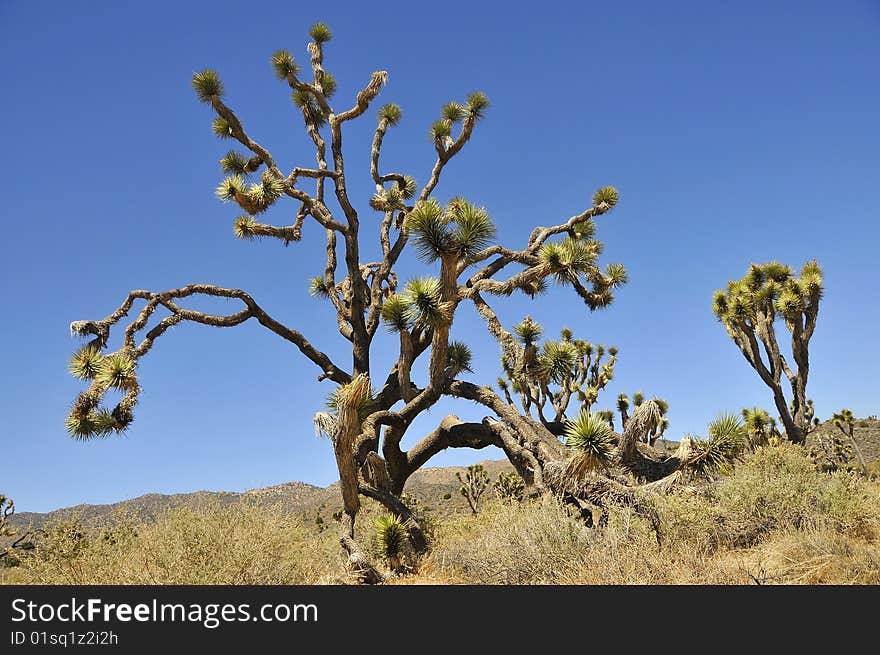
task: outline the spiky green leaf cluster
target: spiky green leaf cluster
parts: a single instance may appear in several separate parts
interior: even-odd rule
[[[619,195],[617,189],[612,186],[606,186],[597,190],[594,194],[592,200],[594,205],[606,204],[612,209],[617,203],[619,199]]]
[[[192,77],[192,86],[199,100],[205,103],[211,103],[214,97],[222,97],[224,93],[224,86],[221,79],[216,71],[211,69],[204,69],[204,70],[194,73]]]
[[[334,75],[328,71],[324,69],[321,80],[321,88],[325,98],[329,99],[334,95],[338,87],[338,83]]]
[[[517,338],[526,346],[534,345],[540,338],[544,331],[543,326],[532,320],[530,316],[526,316],[524,320],[514,326],[513,331]]]
[[[546,243],[540,248],[538,255],[541,260],[549,265],[554,278],[561,283],[570,283],[576,280],[580,273],[591,273],[595,271],[595,262],[600,250],[596,241],[584,241],[568,237],[562,241]]]
[[[217,137],[225,139],[233,137],[233,130],[229,122],[225,118],[218,116],[212,121],[212,130]]]
[[[263,210],[267,208],[284,193],[286,189],[286,185],[284,181],[267,174],[263,176],[260,182],[251,184],[247,193],[250,200],[256,205],[259,210]]]
[[[583,472],[595,471],[608,468],[613,461],[615,445],[611,428],[598,414],[591,412],[581,412],[577,417],[566,424],[565,434],[566,444],[577,452],[578,461],[578,469]]]
[[[324,43],[330,41],[332,38],[332,33],[328,25],[322,22],[317,22],[310,27],[308,31],[309,36],[317,43]]]
[[[119,431],[123,429],[111,412],[101,409],[82,414],[75,412],[71,412],[66,419],[66,429],[69,435],[77,439],[83,440],[98,437],[106,436],[115,431]]]
[[[628,281],[628,272],[623,264],[613,263],[607,266],[605,276],[607,279],[609,287],[620,287]]]
[[[765,444],[772,436],[778,436],[778,430],[775,419],[772,418],[767,411],[761,408],[754,407],[752,408],[745,408],[741,411],[744,424],[749,439],[754,446]]]
[[[457,376],[460,372],[467,372],[474,373],[470,367],[473,355],[469,346],[463,342],[459,341],[452,341],[448,344],[447,355],[447,364],[448,374],[453,377]]]
[[[573,374],[578,361],[578,355],[577,348],[571,343],[567,341],[546,341],[543,346],[539,361],[543,375],[548,380],[560,384],[570,378]]]
[[[381,310],[381,317],[387,328],[391,331],[402,331],[410,328],[410,309],[406,299],[400,294],[394,294],[385,300]]]
[[[405,286],[400,295],[407,308],[407,321],[423,329],[435,329],[447,324],[451,319],[451,308],[442,300],[440,280],[432,277],[421,277],[410,280]]]
[[[389,126],[395,126],[399,124],[402,116],[402,109],[396,104],[390,103],[383,106],[378,113],[378,120],[386,122]]]
[[[309,289],[309,293],[311,296],[323,298],[329,298],[330,293],[324,276],[317,276],[310,279]]]
[[[236,218],[233,224],[233,230],[236,238],[243,240],[251,240],[256,236],[255,231],[256,222],[254,220],[250,215],[243,215]]]
[[[571,237],[580,240],[589,241],[594,239],[596,231],[595,223],[592,220],[588,219],[574,225],[571,230]]]
[[[546,292],[548,288],[547,281],[543,278],[538,278],[536,279],[527,281],[520,284],[516,287],[526,295],[533,299],[537,296]]]
[[[726,473],[730,471],[734,463],[741,455],[745,446],[747,437],[747,429],[738,416],[732,413],[723,413],[714,421],[710,424],[708,430],[710,438],[704,440],[698,439],[694,440],[692,445],[695,455],[688,462],[688,467],[697,474],[710,476],[715,473]]]
[[[94,379],[99,373],[104,356],[98,347],[91,345],[86,345],[74,354],[69,361],[68,367],[71,375],[80,379]]]
[[[458,103],[454,102],[449,102],[442,107],[441,112],[442,118],[453,123],[456,123],[462,120],[466,114],[466,109]]]
[[[469,115],[475,120],[479,120],[485,117],[486,110],[491,105],[488,97],[484,92],[477,91],[468,95],[466,102],[466,108]]]
[[[435,140],[439,139],[442,140],[451,135],[451,123],[445,119],[438,119],[432,123],[429,132],[430,137]]]
[[[496,235],[495,225],[485,208],[478,207],[461,198],[454,198],[443,209],[436,200],[432,198],[417,204],[408,215],[406,224],[412,236],[413,243],[420,258],[430,263],[447,255],[465,258],[478,252],[489,245]]]
[[[416,180],[412,176],[404,175],[404,182],[402,186],[399,186],[400,193],[404,199],[410,199],[416,194],[417,188]]]
[[[249,172],[248,170],[249,158],[235,150],[229,150],[220,160],[221,168],[224,174],[231,175],[246,176]]]
[[[301,109],[306,120],[310,123],[319,128],[325,125],[327,120],[324,114],[317,104],[312,95],[308,90],[298,89],[292,92],[291,97],[294,104]]]
[[[288,50],[281,50],[274,52],[271,58],[271,63],[277,79],[283,80],[287,79],[289,75],[295,76],[299,74],[300,68],[295,59]]]
[[[117,351],[104,356],[101,361],[96,374],[95,379],[100,385],[106,388],[113,388],[127,391],[137,385],[136,370],[136,361],[130,356],[124,352]]]
[[[802,268],[800,278],[795,277],[790,267],[776,262],[761,264],[752,264],[744,278],[729,282],[726,290],[717,290],[713,296],[713,313],[730,329],[756,320],[759,314],[774,318],[777,314],[792,322],[820,301],[823,290],[823,281],[821,269],[815,261],[810,261]]]
[[[408,539],[408,524],[395,515],[385,514],[376,518],[374,523],[375,533],[375,540],[381,555],[386,561],[392,561],[401,557],[405,550]]]
[[[395,183],[393,186],[375,194],[371,199],[369,205],[375,210],[384,212],[389,211],[399,210],[404,208],[403,199],[404,201],[404,195],[399,186]]]

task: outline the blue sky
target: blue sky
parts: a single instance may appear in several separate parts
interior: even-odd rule
[[[164,336],[139,368],[143,393],[132,428],[123,436],[82,443],[65,436],[64,416],[82,384],[66,373],[66,361],[78,344],[67,332],[70,320],[106,317],[133,287],[160,290],[198,281],[244,288],[275,317],[296,327],[349,367],[331,312],[307,295],[307,279],[321,271],[323,234],[312,224],[300,243],[238,242],[230,229],[237,211],[212,196],[221,175],[217,161],[230,145],[212,136],[210,110],[196,101],[188,82],[193,71],[213,66],[224,78],[228,100],[255,139],[269,146],[284,168],[312,164],[314,156],[283,85],[274,79],[267,60],[274,49],[287,48],[304,62],[308,25],[322,19],[335,30],[325,61],[340,83],[336,104],[346,104],[376,69],[390,71],[380,102],[398,102],[405,112],[402,124],[387,137],[382,163],[425,181],[434,159],[426,130],[444,103],[481,88],[493,104],[465,151],[451,163],[436,194],[442,200],[459,194],[487,207],[499,225],[501,242],[522,246],[534,224],[553,224],[583,210],[596,187],[613,183],[622,195],[617,209],[597,222],[606,262],[624,262],[631,277],[610,309],[590,314],[569,290],[558,288],[533,303],[515,297],[498,309],[508,325],[530,312],[554,334],[565,324],[583,338],[620,348],[616,375],[598,404],[610,406],[620,391],[661,395],[670,402],[670,437],[699,433],[719,411],[771,405],[770,395],[711,314],[711,293],[755,263],[775,259],[798,267],[815,256],[825,269],[826,295],[813,341],[809,390],[821,419],[845,405],[861,416],[879,413],[876,345],[880,187],[880,3],[871,0],[710,3],[684,0],[544,3],[499,9],[498,3],[408,3],[403,10],[367,3],[249,5],[225,2],[0,2],[0,124],[4,129],[2,243],[3,470],[0,487],[22,511],[118,500],[154,491],[241,490],[295,479],[326,486],[337,477],[330,446],[314,436],[310,420],[331,387],[314,383],[318,370],[288,344],[254,324],[226,330],[183,324]],[[373,220],[368,163],[374,109],[346,133],[349,187],[362,209],[362,233]],[[498,377],[498,351],[470,307],[457,316],[452,332],[476,348],[473,381],[488,383]],[[443,401],[412,430],[413,439],[451,412],[478,420],[484,413],[470,403]],[[470,463],[501,452],[449,451],[431,464]],[[376,378],[393,355],[393,338],[383,334],[374,359]],[[411,255],[400,267],[403,276],[430,272]],[[289,221],[295,210],[289,202],[269,216],[279,223]]]

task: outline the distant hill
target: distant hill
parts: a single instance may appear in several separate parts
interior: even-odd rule
[[[44,513],[18,512],[10,518],[15,526],[40,528],[57,521],[78,517],[85,526],[99,526],[108,523],[114,514],[122,512],[142,521],[151,521],[169,509],[185,507],[195,509],[217,503],[224,506],[245,502],[268,506],[277,506],[311,520],[320,514],[325,521],[342,506],[337,482],[324,488],[297,481],[243,492],[207,491],[168,495],[153,493],[115,503],[98,505],[83,504]],[[439,467],[421,469],[408,480],[405,492],[418,498],[421,503],[442,514],[466,508],[466,501],[458,494],[459,483],[455,476],[456,472],[464,472],[467,467]],[[481,463],[493,481],[500,472],[513,471],[512,466],[505,460],[496,461],[488,460]],[[449,499],[443,497],[450,493]]]

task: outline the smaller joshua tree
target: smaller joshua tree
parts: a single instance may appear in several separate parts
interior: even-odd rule
[[[0,537],[14,536],[16,532],[9,524],[8,519],[15,511],[14,503],[12,499],[0,494]]]
[[[848,409],[843,409],[839,412],[835,413],[832,417],[832,421],[836,428],[848,438],[859,461],[862,471],[866,476],[868,473],[868,468],[860,448],[854,437],[854,417],[852,411]]]
[[[747,360],[772,392],[775,405],[788,438],[795,443],[804,443],[808,432],[814,427],[811,421],[811,408],[806,395],[806,388],[809,370],[809,344],[815,329],[823,286],[822,272],[816,260],[802,266],[800,277],[795,276],[790,267],[776,262],[752,264],[748,272],[742,279],[729,282],[727,289],[716,291],[713,300],[713,311]],[[791,347],[794,369],[781,351],[775,328],[778,319],[782,319],[791,336]],[[783,373],[788,380],[792,393],[791,405],[786,401],[781,380]]]
[[[497,497],[504,502],[518,502],[523,499],[525,486],[523,481],[520,476],[513,472],[506,473],[502,472],[498,476],[492,486]]]
[[[594,344],[575,338],[569,328],[562,328],[559,340],[545,340],[539,349],[538,342],[544,331],[544,327],[527,316],[522,322],[514,326],[514,333],[522,346],[521,357],[514,359],[506,355],[502,356],[502,364],[506,378],[499,378],[497,383],[510,405],[515,404],[510,392],[518,393],[523,411],[528,414],[533,406],[544,425],[566,421],[566,410],[576,397],[581,411],[589,412],[599,393],[612,379],[618,352],[617,348]],[[621,267],[612,271],[617,277],[617,285],[626,282],[626,272]],[[544,413],[548,403],[552,412],[549,417]]]
[[[489,478],[484,468],[480,465],[472,465],[467,467],[464,479],[458,471],[455,475],[461,484],[459,491],[466,500],[474,516],[478,513],[481,499],[489,484]]]
[[[34,536],[31,530],[20,530],[15,528],[10,524],[9,519],[15,512],[15,505],[12,499],[0,493],[0,538],[2,545],[0,549],[0,563],[17,565],[16,549],[33,547],[32,543],[25,541]]]

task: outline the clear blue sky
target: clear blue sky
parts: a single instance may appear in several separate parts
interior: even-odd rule
[[[70,320],[106,317],[132,288],[166,289],[197,281],[247,289],[273,316],[290,323],[349,366],[330,312],[307,294],[307,278],[321,272],[322,233],[312,224],[301,243],[238,242],[230,229],[237,211],[212,197],[221,175],[217,161],[230,145],[211,135],[211,113],[190,90],[191,72],[210,66],[221,72],[229,100],[255,139],[269,146],[285,168],[315,161],[284,85],[274,79],[267,60],[274,49],[287,48],[305,62],[306,29],[316,20],[328,21],[336,36],[326,49],[326,65],[340,81],[337,104],[346,104],[377,68],[391,73],[379,102],[399,102],[405,120],[386,140],[384,161],[425,181],[434,158],[426,131],[442,104],[480,88],[492,98],[490,113],[437,189],[441,200],[460,193],[490,209],[505,243],[521,246],[534,224],[552,224],[584,209],[596,187],[613,183],[622,193],[617,209],[597,222],[607,261],[624,262],[632,278],[610,309],[590,315],[572,293],[562,288],[533,303],[514,298],[500,310],[508,325],[529,312],[554,332],[566,324],[584,338],[620,348],[616,377],[598,403],[610,406],[620,391],[661,395],[670,401],[671,437],[700,432],[719,411],[771,403],[769,394],[710,312],[712,291],[745,272],[750,262],[777,259],[798,267],[815,256],[826,270],[826,294],[813,344],[809,390],[821,418],[846,405],[859,416],[880,413],[877,340],[880,233],[880,2],[873,0],[544,2],[518,5],[468,2],[382,4],[359,2],[251,4],[224,2],[14,2],[0,1],[0,124],[3,128],[2,346],[3,452],[0,491],[14,497],[20,510],[42,511],[83,502],[109,502],[154,491],[241,490],[296,479],[326,486],[337,477],[330,446],[313,435],[311,416],[331,387],[314,383],[318,370],[288,344],[254,324],[228,331],[183,324],[164,336],[139,368],[144,392],[127,435],[79,444],[65,435],[64,416],[82,385],[66,373],[66,361],[78,344],[67,332]],[[346,135],[349,186],[370,226],[368,153],[373,121],[369,117]],[[492,382],[498,374],[498,351],[469,307],[457,316],[453,332],[476,348],[474,382]],[[428,431],[448,410],[477,420],[483,413],[471,403],[442,402],[416,427]],[[477,461],[500,452],[451,451],[431,461],[438,465]],[[385,334],[373,366],[387,365],[394,341]],[[271,216],[287,222],[296,210],[289,202]],[[427,272],[410,256],[402,273]]]

